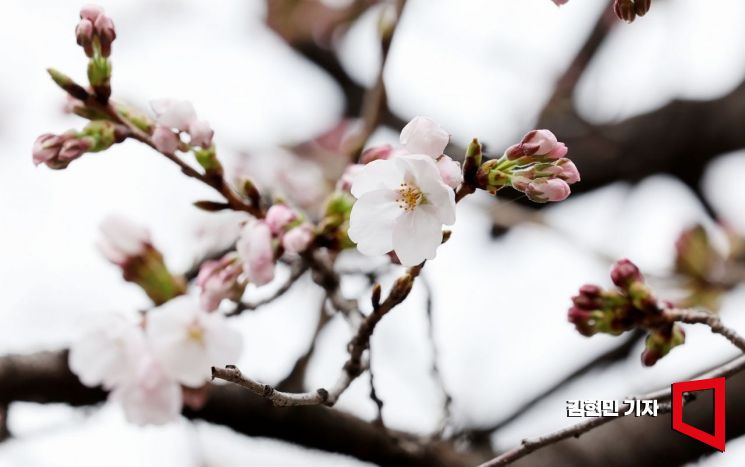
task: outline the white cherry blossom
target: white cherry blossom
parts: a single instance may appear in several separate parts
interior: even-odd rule
[[[137,324],[128,320],[122,315],[112,313],[104,316],[71,346],[69,357],[69,364],[71,369],[79,378],[82,383],[91,387],[102,385],[108,389],[129,379],[142,355],[146,352],[146,345],[143,331]]]
[[[443,182],[434,159],[427,155],[418,154],[395,157],[387,160],[377,160],[370,163],[355,177],[351,192],[357,200],[351,212],[349,234],[360,252],[367,255],[378,255],[394,251],[403,265],[412,266],[425,260],[434,258],[442,239],[442,225],[452,225],[455,221],[455,203],[453,190]]]
[[[402,130],[400,134],[400,141],[408,153],[413,154],[424,154],[436,158],[443,154],[450,138],[449,134],[430,118],[421,116],[417,116],[410,121]]]
[[[225,317],[217,313],[208,313],[201,308],[197,297],[184,296],[178,297],[151,311],[148,315],[146,330],[147,339],[155,356],[165,371],[183,385],[197,388],[211,379],[211,366],[222,366],[235,363],[240,355],[242,347],[241,335],[229,325]]]
[[[182,390],[180,385],[166,373],[159,362],[147,353],[138,363],[137,367],[131,377],[113,390],[109,398],[121,404],[128,421],[140,425],[161,425],[177,419],[182,407]]]

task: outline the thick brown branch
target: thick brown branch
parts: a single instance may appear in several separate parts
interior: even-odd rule
[[[209,386],[209,395],[206,405],[198,411],[185,409],[184,416],[226,426],[246,435],[274,438],[307,447],[344,454],[379,465],[430,467],[472,465],[478,461],[457,453],[447,444],[424,445],[414,436],[399,432],[396,436],[408,441],[400,444],[377,427],[352,415],[322,407],[303,407],[278,410],[261,398],[252,396],[238,386]],[[66,351],[0,356],[0,404],[22,401],[42,403],[62,403],[78,406],[102,403],[107,395],[102,389],[84,387],[68,368]]]

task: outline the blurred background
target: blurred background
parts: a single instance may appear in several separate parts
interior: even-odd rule
[[[584,282],[607,284],[610,261],[626,256],[638,264],[662,293],[681,294],[670,280],[678,234],[695,223],[704,223],[719,246],[726,244],[710,213],[745,233],[745,158],[744,95],[736,93],[745,77],[745,3],[739,1],[654,0],[650,14],[628,25],[613,20],[570,96],[556,96],[556,84],[598,23],[608,1],[576,0],[559,9],[548,0],[409,0],[384,70],[392,121],[429,115],[451,133],[454,149],[477,137],[496,155],[540,122],[560,122],[550,127],[574,152],[572,141],[587,137],[588,128],[607,130],[622,149],[611,158],[604,144],[580,142],[577,164],[588,184],[567,201],[540,211],[540,222],[508,222],[510,229],[493,227],[522,203],[476,195],[459,206],[459,219],[450,241],[425,270],[433,293],[433,329],[444,386],[452,397],[452,425],[478,428],[501,421],[533,396],[620,342],[607,336],[581,337],[565,319],[570,298]],[[147,298],[94,248],[101,219],[114,212],[147,226],[172,269],[183,271],[205,252],[235,239],[235,216],[199,212],[190,203],[215,196],[147,147],[129,142],[75,162],[64,173],[33,166],[30,147],[38,134],[82,127],[80,118],[64,113],[65,98],[44,71],[52,66],[84,82],[86,61],[74,38],[79,0],[5,0],[0,18],[0,219],[0,354],[65,348],[97,313],[114,310],[132,314],[148,306]],[[166,97],[192,100],[200,116],[212,124],[219,153],[234,172],[246,171],[273,184],[275,171],[298,171],[292,176],[312,190],[324,176],[295,166],[287,150],[334,128],[349,109],[349,89],[266,26],[267,2],[256,0],[101,0],[118,26],[113,55],[113,97],[145,109],[151,99]],[[367,465],[360,461],[267,439],[243,437],[223,427],[185,420],[163,427],[140,428],[127,424],[117,405],[79,409],[61,405],[14,403],[7,418],[12,437],[0,445],[0,466],[90,466],[106,466]],[[623,358],[578,377],[515,418],[489,439],[498,450],[573,422],[565,413],[567,399],[610,399],[670,385],[737,354],[730,344],[701,327],[687,326],[687,342],[651,369],[640,366],[641,340]],[[430,370],[433,358],[425,310],[425,290],[418,284],[409,300],[383,321],[373,337],[375,379],[388,427],[426,434],[438,429],[444,396]],[[235,319],[246,340],[241,369],[261,381],[279,382],[309,345],[322,294],[307,277],[286,296],[261,310]],[[381,66],[377,26],[381,8],[374,6],[326,39],[344,74],[359,87],[371,86]],[[336,319],[323,329],[305,381],[310,388],[331,384],[345,358],[348,327]],[[688,110],[668,103],[682,99],[720,104],[730,136],[717,137],[707,116],[681,123]],[[345,393],[337,407],[371,421],[377,414],[364,376]],[[721,312],[726,324],[745,334],[745,289],[734,287],[722,299]],[[696,466],[739,465],[745,458],[745,439],[730,441],[726,455],[714,454]],[[653,116],[659,136],[623,132],[622,125],[662,108],[669,110]],[[670,140],[697,130],[723,144],[703,141],[695,147]],[[397,142],[399,128],[385,126],[374,133],[372,143]],[[347,281],[345,291],[356,294],[365,284]],[[351,2],[326,0],[328,8],[345,8]]]

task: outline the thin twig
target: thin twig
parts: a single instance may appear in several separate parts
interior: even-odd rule
[[[621,417],[604,416],[584,421],[573,426],[537,438],[523,440],[521,445],[481,465],[480,467],[494,467],[507,465],[527,455],[536,450],[570,437],[578,437],[591,430]],[[718,317],[709,313],[693,310],[665,310],[666,318],[671,320],[694,324],[706,324],[715,332],[725,337],[745,353],[745,340],[733,330],[724,326]],[[745,354],[735,359],[710,371],[696,377],[693,379],[708,379],[720,377],[729,377],[745,368]],[[670,400],[671,396],[671,388],[667,388],[643,395],[631,398],[629,400],[654,399],[660,401]],[[619,409],[629,408],[630,404],[624,401],[624,406]]]
[[[596,368],[606,366],[628,357],[632,350],[645,334],[642,330],[636,330],[617,347],[611,349],[599,355],[562,378],[517,407],[513,409],[511,413],[493,424],[481,427],[466,428],[453,435],[453,438],[461,438],[478,439],[483,438],[513,422],[519,418],[542,401],[554,394],[568,384],[585,375]]]
[[[224,368],[212,368],[212,378],[222,379],[242,386],[263,397],[268,399],[276,406],[321,405],[333,406],[349,385],[367,369],[367,363],[363,358],[363,354],[369,347],[369,342],[376,326],[382,318],[392,309],[403,301],[408,296],[414,280],[419,274],[424,263],[408,269],[407,273],[397,279],[384,302],[380,302],[380,285],[375,286],[373,293],[373,311],[360,322],[355,334],[348,344],[349,356],[335,385],[331,389],[320,388],[313,392],[291,393],[279,391],[272,386],[258,382],[250,378],[243,376],[238,368],[231,365]]]
[[[379,397],[376,390],[374,373],[372,369],[372,354],[370,351],[368,354],[368,371],[370,387],[369,397],[373,402],[376,406],[377,412],[375,420],[372,422],[374,423],[382,428],[385,428],[385,425],[383,417],[383,408],[384,404],[383,400]]]
[[[435,336],[433,314],[433,293],[431,285],[424,274],[422,274],[420,280],[426,292],[426,316],[428,324],[428,336],[432,361],[430,372],[440,391],[443,399],[442,416],[436,433],[437,437],[441,437],[446,430],[451,417],[451,411],[452,397],[447,389],[438,364],[439,358],[439,352]]]
[[[304,390],[304,380],[308,364],[314,354],[318,338],[325,327],[331,320],[332,316],[326,308],[326,298],[323,299],[320,307],[318,321],[308,348],[306,352],[298,358],[289,374],[277,384],[276,388],[282,391],[298,392]]]
[[[236,308],[225,314],[229,317],[236,316],[246,311],[250,311],[255,310],[274,301],[284,295],[304,273],[308,270],[308,266],[302,261],[298,261],[291,265],[291,271],[287,280],[271,295],[255,302],[246,302],[242,301],[236,304]]]
[[[734,330],[723,325],[720,319],[717,315],[706,311],[694,310],[676,310],[666,310],[665,313],[669,319],[690,324],[704,324],[710,327],[711,331],[721,335],[726,338],[741,351],[745,352],[745,338],[737,334]]]

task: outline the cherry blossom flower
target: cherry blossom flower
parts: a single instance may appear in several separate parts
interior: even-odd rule
[[[450,135],[429,117],[417,116],[410,121],[402,130],[400,136],[400,142],[410,154],[424,154],[435,158],[442,155],[449,141]]]
[[[156,115],[156,123],[164,127],[175,129],[182,131],[188,131],[191,123],[197,120],[195,109],[192,104],[188,101],[165,98],[153,100],[150,103],[152,109]]]
[[[288,253],[297,254],[305,250],[313,239],[314,237],[313,226],[309,223],[305,223],[293,228],[283,235],[282,240],[282,244],[284,248]]]
[[[374,161],[367,165],[355,179],[351,192],[357,200],[352,209],[350,220],[349,236],[361,253],[368,255],[381,255],[393,250],[404,266],[413,266],[425,260],[434,258],[442,239],[442,225],[452,225],[455,221],[455,203],[453,190],[442,181],[434,159],[427,155],[407,155],[385,160]]]
[[[246,223],[241,231],[240,237],[236,245],[238,253],[243,262],[244,271],[250,281],[259,286],[264,285],[272,281],[274,277],[275,268],[274,257],[274,249],[272,241],[272,233],[270,227],[264,222],[254,220]]]
[[[133,369],[145,351],[145,339],[142,329],[134,323],[129,321],[120,315],[111,313],[106,315],[96,323],[79,339],[71,347],[69,357],[69,364],[71,369],[79,378],[82,383],[91,387],[102,385],[108,389],[127,380],[131,376]]]
[[[146,355],[139,363],[132,376],[122,384],[113,389],[110,399],[120,403],[129,422],[139,425],[161,425],[176,420],[182,408],[182,390],[180,385],[168,375],[159,362],[150,355]]]
[[[178,149],[180,141],[178,135],[168,128],[164,126],[157,125],[153,130],[152,139],[153,143],[158,151],[167,154],[173,154]]]
[[[242,343],[240,334],[228,325],[225,317],[218,313],[209,313],[202,309],[194,296],[180,296],[151,311],[148,316],[146,330],[147,339],[155,357],[169,375],[185,386],[198,387],[211,379],[211,366],[222,366],[236,362],[241,353]]]
[[[273,204],[268,210],[266,214],[265,221],[273,234],[278,235],[282,233],[287,225],[297,219],[297,214],[290,208],[283,204]]]
[[[223,299],[228,299],[239,300],[245,290],[245,285],[239,278],[243,270],[239,259],[235,253],[229,253],[219,260],[206,261],[201,265],[198,276],[196,280],[198,286],[202,289],[200,298],[202,307],[209,311],[213,311],[218,308]]]

